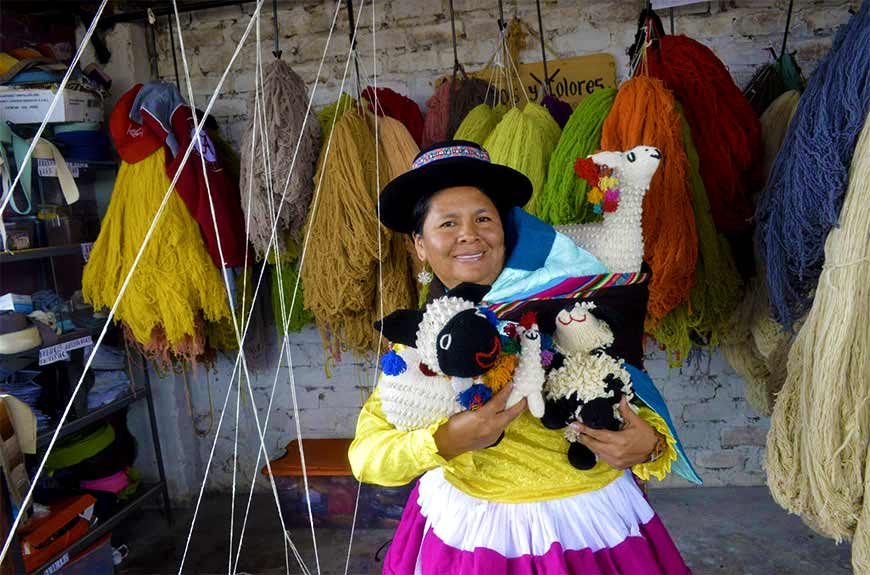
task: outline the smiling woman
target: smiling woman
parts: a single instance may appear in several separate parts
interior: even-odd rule
[[[439,191],[419,203],[425,210],[416,224],[413,236],[416,250],[421,261],[427,262],[447,289],[451,289],[464,281],[491,286],[503,269],[505,256],[504,230],[500,213],[490,197],[474,186],[456,186]]]
[[[511,302],[575,276],[602,277],[608,271],[597,259],[546,224],[520,210],[532,194],[529,179],[513,169],[491,163],[485,150],[470,142],[454,141],[438,144],[420,154],[409,171],[390,182],[380,194],[381,222],[390,229],[412,235],[417,255],[455,298],[471,283],[485,295],[476,313],[497,323],[500,337],[495,341],[492,371],[508,369],[514,382],[503,387],[483,405],[445,417],[424,428],[399,430],[386,419],[378,386],[361,411],[349,457],[354,474],[361,481],[389,486],[403,485],[419,477],[384,563],[385,575],[549,573],[684,575],[690,573],[667,533],[631,477],[665,476],[676,456],[675,439],[661,416],[647,405],[618,406],[624,426],[620,432],[582,428],[579,441],[598,456],[593,468],[580,472],[567,461],[568,444],[562,432],[546,428],[539,418],[545,410],[539,393],[526,393],[522,370],[544,372],[543,342],[552,335],[539,331],[533,320],[522,325],[495,316],[485,303]],[[414,380],[424,401],[436,393],[432,370],[423,362],[404,367],[421,377]],[[507,369],[502,341],[516,345],[510,334],[519,334],[531,342]],[[420,343],[427,330],[416,328],[416,348],[429,349]],[[439,349],[450,350],[452,333],[439,343]]]

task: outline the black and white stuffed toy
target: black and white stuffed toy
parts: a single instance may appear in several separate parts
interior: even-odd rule
[[[583,470],[591,469],[597,463],[597,456],[585,446],[578,442],[579,434],[568,425],[576,420],[591,428],[618,431],[624,425],[618,406],[624,394],[630,401],[633,397],[629,373],[623,368],[623,360],[613,357],[605,351],[614,341],[613,332],[600,311],[596,316],[596,305],[591,302],[579,302],[569,310],[561,310],[556,317],[553,343],[559,355],[554,360],[544,385],[546,408],[542,423],[550,429],[565,429],[565,437],[571,444],[568,451],[568,459],[574,467]]]
[[[465,409],[475,409],[489,399],[488,389],[480,381],[480,377],[495,364],[501,352],[501,343],[494,314],[477,305],[489,290],[489,286],[465,283],[451,290],[448,294],[429,303],[424,310],[397,310],[375,325],[393,345],[393,349],[381,358],[382,373],[379,380],[381,406],[387,420],[399,430],[406,431],[424,428]]]

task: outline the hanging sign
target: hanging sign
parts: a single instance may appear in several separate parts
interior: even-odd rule
[[[601,53],[547,61],[547,68],[550,78],[550,88],[553,95],[575,107],[588,95],[598,90],[617,87],[616,63],[613,55]],[[543,97],[542,83],[544,79],[544,69],[543,62],[518,64],[515,72],[511,69],[510,74],[513,80],[514,103],[521,106],[525,101],[525,97],[517,91],[517,74],[526,92],[530,101],[540,103]],[[499,88],[502,103],[508,104],[511,95],[503,76]],[[493,77],[492,67],[468,74],[475,77],[488,81]],[[498,83],[496,80],[492,80],[493,90]],[[500,74],[501,70],[496,70],[496,74]]]

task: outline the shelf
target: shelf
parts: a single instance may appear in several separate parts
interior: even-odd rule
[[[90,411],[84,416],[68,422],[62,427],[58,437],[61,438],[76,432],[93,423],[101,420],[109,415],[118,411],[146,397],[147,391],[146,387],[138,387],[135,391],[135,395],[130,393],[113,402]],[[37,447],[40,448],[47,446],[50,442],[56,428],[52,428],[38,433],[37,440]]]
[[[58,256],[77,255],[82,256],[82,244],[79,243],[65,245],[35,248],[6,252],[0,252],[0,263],[9,263],[25,261],[37,259],[44,259]]]
[[[57,345],[73,341],[84,337],[97,335],[102,328],[102,326],[92,329],[88,329],[80,328],[73,331],[64,333],[59,336],[57,341],[49,345],[45,345],[13,354],[0,354],[0,361],[5,360],[19,358],[38,358],[40,350],[53,347]]]
[[[117,525],[150,498],[161,491],[163,487],[163,481],[155,484],[141,485],[139,494],[118,512],[109,518],[101,521],[86,535],[74,543],[29,575],[35,575],[47,571],[65,556],[67,561],[77,554],[85,549],[108,533]]]

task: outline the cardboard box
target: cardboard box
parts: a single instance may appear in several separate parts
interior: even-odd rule
[[[0,121],[10,121],[14,123],[41,123],[47,113],[55,94],[55,89],[38,89],[7,87],[0,87]],[[96,93],[81,90],[65,89],[49,120],[50,123],[67,122],[101,122],[103,118],[103,105],[101,99]]]
[[[33,306],[31,296],[9,293],[0,296],[0,311],[15,311],[28,314],[33,312]]]

